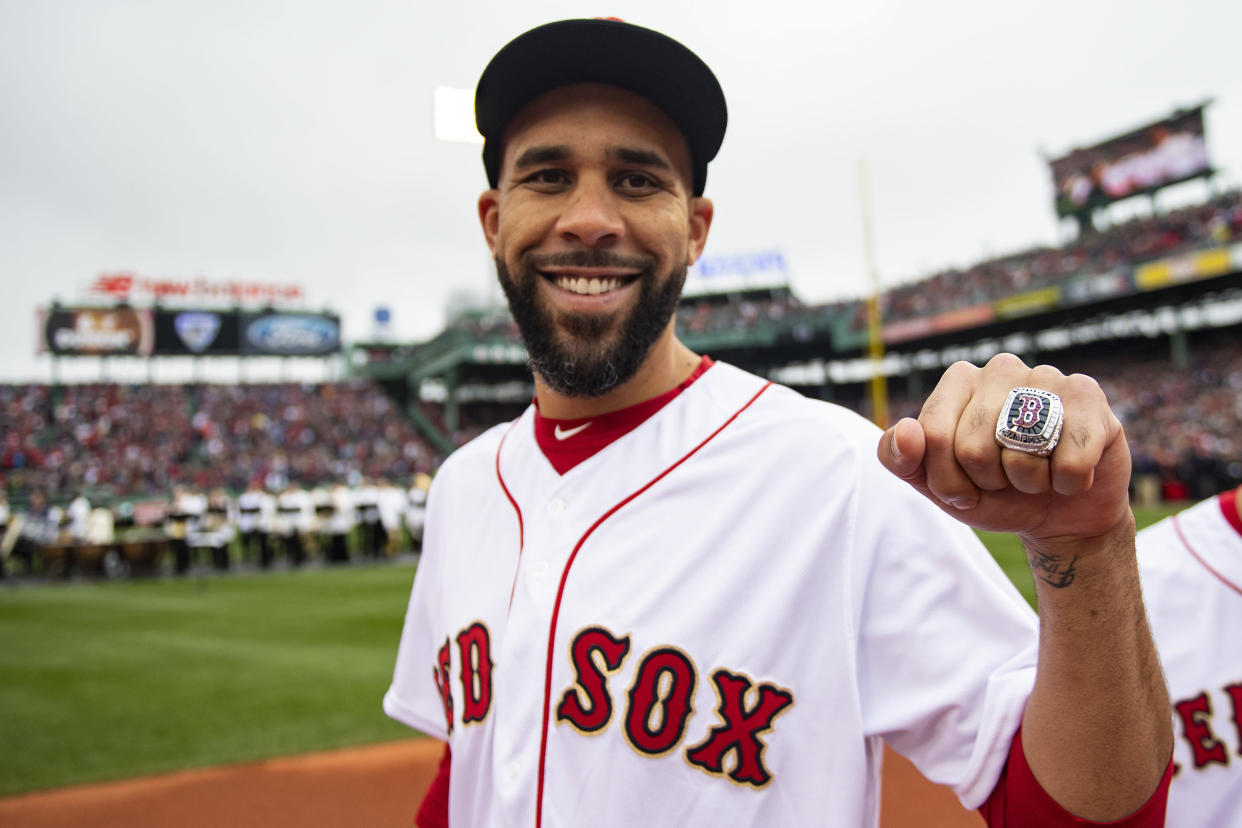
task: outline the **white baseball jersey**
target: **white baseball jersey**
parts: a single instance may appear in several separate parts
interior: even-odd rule
[[[272,524],[274,534],[288,538],[298,533],[311,531],[313,524],[313,511],[309,492],[302,489],[287,489],[276,497],[276,512]]]
[[[1141,531],[1137,538],[1145,604],[1174,705],[1175,773],[1169,793],[1167,825],[1179,828],[1217,828],[1242,825],[1242,528],[1227,519],[1221,502],[1234,509],[1232,498],[1217,497],[1203,502]]]
[[[247,490],[238,497],[239,516],[237,521],[241,532],[266,531],[270,529],[275,508],[275,498],[266,492],[255,490]]]
[[[402,517],[408,506],[407,492],[387,482],[382,482],[377,488],[377,505],[380,522],[390,534],[400,530]]]
[[[424,545],[385,708],[390,716],[452,744],[449,820],[453,826],[873,826],[878,824],[881,739],[906,755],[932,780],[952,787],[967,808],[979,807],[995,786],[1033,681],[1037,620],[970,530],[943,514],[878,464],[876,427],[844,408],[812,400],[718,362],[654,416],[563,475],[557,474],[535,443],[533,407],[512,424],[493,429],[448,458],[431,488]]]

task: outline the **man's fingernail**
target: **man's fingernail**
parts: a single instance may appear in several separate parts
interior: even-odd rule
[[[977,499],[971,496],[964,496],[962,497],[948,500],[948,503],[957,509],[964,510],[974,508],[977,502]]]
[[[902,459],[902,454],[898,447],[897,437],[895,427],[890,434],[890,451],[893,459],[898,460]]]

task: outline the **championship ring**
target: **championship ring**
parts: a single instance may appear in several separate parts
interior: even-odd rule
[[[1055,448],[1061,433],[1063,421],[1063,406],[1059,397],[1053,393],[1029,387],[1018,387],[1010,391],[1000,412],[995,433],[996,442],[1003,447],[1041,456],[1049,456]]]

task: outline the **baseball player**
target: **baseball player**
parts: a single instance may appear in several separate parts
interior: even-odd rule
[[[313,526],[313,510],[309,493],[291,479],[286,484],[285,488],[276,498],[276,511],[273,523],[273,535],[279,537],[290,565],[299,566],[306,562],[307,556],[306,538]]]
[[[238,498],[238,528],[240,532],[243,558],[249,560],[254,558],[254,547],[258,544],[257,561],[265,569],[271,565],[273,557],[271,534],[272,522],[275,510],[275,498],[263,489],[261,478],[253,477],[247,488]]]
[[[317,508],[325,508],[325,518],[320,528],[326,536],[325,557],[329,562],[344,563],[350,561],[349,538],[355,524],[355,507],[352,493],[348,487],[339,482],[332,487],[330,492],[323,492],[323,499]]]
[[[357,521],[360,527],[360,545],[363,558],[379,557],[381,547],[386,543],[379,507],[379,493],[374,481],[367,477],[354,493]]]
[[[224,489],[216,489],[207,496],[203,496],[204,510],[194,525],[187,534],[187,543],[191,550],[208,550],[214,569],[225,571],[230,567],[230,547],[235,535],[236,517],[236,507]]]
[[[407,510],[405,514],[405,525],[415,552],[421,551],[423,531],[425,522],[425,512],[427,491],[430,485],[430,477],[426,473],[420,472],[415,474],[407,490]]]
[[[1128,498],[1129,454],[1122,431],[1095,382],[1003,355],[981,369],[961,362],[946,373],[919,415],[883,433],[858,416],[692,352],[675,337],[672,315],[688,267],[704,249],[715,208],[703,194],[708,165],[724,139],[724,96],[711,70],[686,47],[656,32],[613,20],[579,20],[538,27],[505,46],[484,70],[475,95],[489,188],[477,202],[481,225],[533,367],[537,398],[517,420],[484,433],[445,461],[429,494],[424,544],[385,708],[392,717],[448,742],[441,771],[420,811],[419,824],[465,826],[875,826],[884,741],[996,825],[1162,824],[1173,745],[1169,703],[1141,603]],[[1037,577],[1042,618],[1037,620],[976,539],[971,526],[1021,534]]]
[[[1138,533],[1138,554],[1143,590],[1154,637],[1168,678],[1173,703],[1176,739],[1174,755],[1176,765],[1168,802],[1168,824],[1184,828],[1212,828],[1242,824],[1242,777],[1238,757],[1242,755],[1242,645],[1237,632],[1242,629],[1242,486],[1198,504]]]
[[[189,539],[196,533],[198,525],[206,512],[206,497],[183,486],[176,486],[174,491],[164,526],[174,557],[174,569],[177,574],[185,574],[189,572],[192,562],[192,552]]]
[[[402,519],[408,507],[408,501],[406,491],[396,486],[386,478],[380,478],[376,484],[377,509],[381,528],[380,554],[390,557],[396,555],[401,547],[402,541],[401,535]]]

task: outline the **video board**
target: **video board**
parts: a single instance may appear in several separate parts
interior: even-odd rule
[[[1152,192],[1162,187],[1212,173],[1206,145],[1203,116],[1204,104],[1189,110],[1181,110],[1168,117],[1087,148],[1078,149],[1049,162],[1054,183],[1057,215],[1062,216],[1080,214],[1130,196]]]

